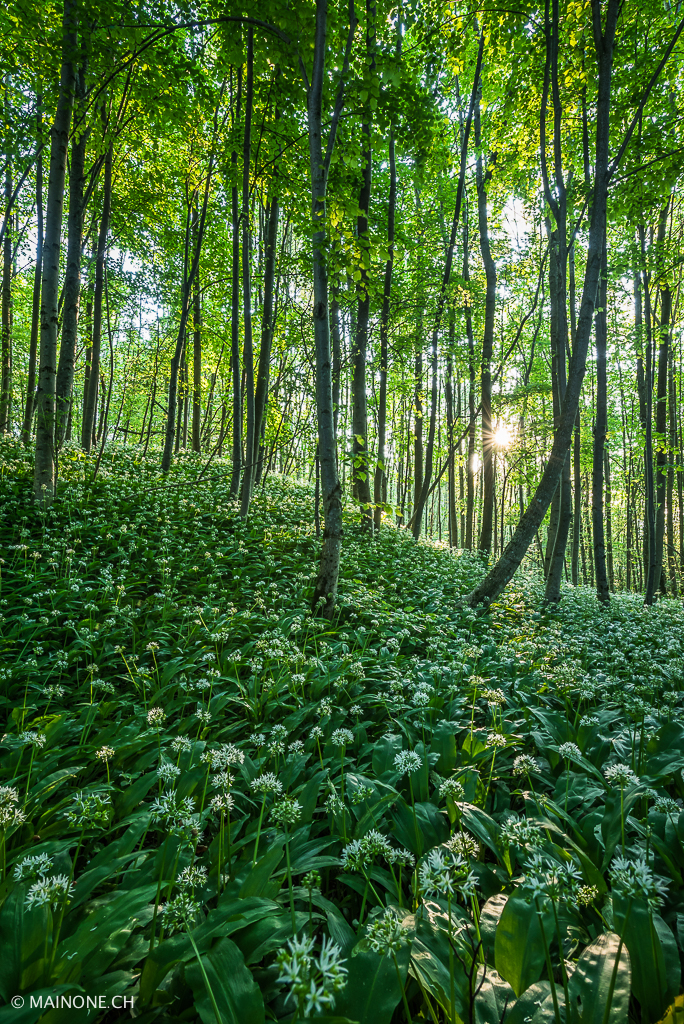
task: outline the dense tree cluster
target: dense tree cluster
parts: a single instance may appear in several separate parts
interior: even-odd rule
[[[438,3],[271,3],[252,7],[65,2],[63,6],[14,4],[2,11],[2,357],[0,427],[35,450],[35,498],[49,504],[56,493],[60,461],[120,443],[158,454],[164,473],[182,448],[201,454],[197,478],[211,479],[213,459],[231,454],[231,491],[247,516],[253,492],[275,471],[319,482],[324,545],[314,603],[330,616],[337,588],[343,493],[351,493],[372,531],[385,520],[488,556],[494,568],[470,598],[474,604],[496,598],[528,551],[544,567],[547,601],[559,601],[562,579],[595,583],[601,602],[616,588],[678,595],[684,559],[681,308],[680,22],[669,7],[554,0],[513,10]]]

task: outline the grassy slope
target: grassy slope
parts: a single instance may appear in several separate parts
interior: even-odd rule
[[[204,977],[150,954],[150,940],[181,944],[187,963],[194,955],[183,933],[178,874],[196,864],[206,873],[185,890],[185,919],[196,932],[245,908],[248,921],[233,934],[247,994],[237,1019],[265,1003],[278,1018],[286,1013],[272,960],[295,916],[298,928],[311,911],[349,956],[360,919],[384,902],[407,906],[429,894],[376,856],[370,884],[362,871],[340,872],[339,857],[348,841],[376,827],[393,846],[421,858],[464,824],[477,839],[472,861],[480,902],[515,891],[530,843],[501,842],[506,817],[551,823],[558,841],[545,852],[552,858],[574,850],[584,883],[597,886],[593,905],[566,907],[567,926],[581,936],[578,951],[600,933],[614,911],[602,903],[611,884],[610,862],[623,840],[618,792],[600,780],[607,763],[624,763],[641,777],[642,789],[627,788],[626,852],[635,858],[646,850],[645,825],[655,830],[656,870],[670,882],[663,916],[676,932],[684,859],[673,798],[681,797],[682,607],[675,601],[644,611],[638,597],[620,596],[604,612],[586,589],[569,590],[558,614],[539,615],[540,581],[522,575],[488,616],[476,617],[458,603],[483,571],[478,560],[419,543],[388,527],[371,541],[347,518],[338,616],[332,626],[307,614],[319,543],[313,535],[310,491],[276,479],[257,495],[248,524],[240,522],[223,478],[192,487],[198,464],[182,459],[168,484],[159,479],[155,464],[121,451],[106,461],[94,486],[82,481],[92,470],[74,450],[63,453],[63,497],[46,515],[30,507],[28,463],[19,450],[5,446],[0,497],[3,614],[0,665],[4,727],[1,784],[13,785],[5,833],[2,925],[25,932],[0,976],[4,997],[51,982],[137,994],[142,1007],[160,1003],[162,990],[174,989],[165,1017],[189,1019],[207,997]],[[12,869],[25,857],[45,853],[52,859],[51,871],[76,880],[70,903],[57,896],[52,911],[31,889],[41,876],[29,863],[15,883]],[[678,990],[678,955],[670,927],[663,921],[665,979],[654,996],[633,979],[632,990],[655,1020]],[[543,960],[522,968],[493,932],[488,957],[518,993],[545,972]],[[288,833],[272,815],[273,794],[262,800],[250,780],[272,770],[300,809]],[[233,782],[221,781],[207,752],[234,743]],[[415,750],[423,768],[401,776],[394,765],[399,751]],[[439,791],[445,777],[463,784],[466,810]],[[35,939],[50,921],[60,935],[54,956]],[[94,922],[104,935],[118,935],[106,956],[89,939]],[[513,771],[514,758],[524,752],[537,759],[530,778]],[[218,800],[229,788],[233,801],[230,841]],[[562,742],[576,742],[582,754],[568,761],[557,754]],[[322,873],[321,892],[300,887],[310,871]],[[347,960],[355,986],[365,965],[362,958]],[[423,981],[437,1003],[445,996],[434,977]],[[422,997],[413,973],[407,992],[417,1007]],[[632,940],[633,969],[647,956]],[[257,831],[260,861],[252,869]]]

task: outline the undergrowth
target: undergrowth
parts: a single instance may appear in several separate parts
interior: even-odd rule
[[[352,513],[346,519],[338,608],[332,623],[309,614],[318,550],[310,489],[275,478],[256,494],[248,522],[241,521],[221,463],[198,485],[199,461],[181,457],[168,480],[130,448],[107,454],[93,482],[94,462],[68,447],[61,457],[59,500],[46,512],[30,502],[30,465],[22,449],[5,443],[0,488],[2,735],[0,793],[0,998],[40,993],[42,1005],[0,1009],[0,1019],[47,1022],[116,1019],[126,1004],[140,1021],[259,1024],[264,1021],[453,1022],[657,1022],[679,995],[684,883],[682,607],[669,600],[644,610],[638,596],[619,595],[603,610],[587,588],[567,588],[557,612],[540,612],[543,583],[533,572],[519,574],[499,604],[478,616],[460,600],[485,572],[481,559],[414,540],[389,525],[369,539]],[[102,997],[99,1010],[84,1004],[84,996]]]

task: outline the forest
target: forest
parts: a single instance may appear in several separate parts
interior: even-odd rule
[[[267,1024],[682,1024],[684,1020],[684,245],[684,144],[684,17],[669,0],[517,0],[512,8],[462,0],[108,0],[8,0],[0,23],[0,1024]]]

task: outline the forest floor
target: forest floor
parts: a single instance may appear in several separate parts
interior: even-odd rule
[[[200,461],[182,456],[168,480],[131,448],[107,454],[93,483],[94,461],[69,448],[62,454],[60,498],[46,513],[31,505],[31,462],[19,446],[4,444],[0,488],[0,697],[4,721],[0,752],[0,1000],[26,993],[99,996],[101,1009],[50,1009],[46,1022],[114,1019],[124,996],[144,1021],[260,1022],[342,1018],[367,1024],[417,1020],[536,1021],[571,1019],[578,1005],[599,1010],[609,998],[635,1020],[658,1021],[679,994],[684,923],[684,713],[684,613],[680,602],[664,601],[646,610],[639,595],[619,595],[601,609],[589,588],[565,588],[559,609],[540,612],[543,584],[536,574],[522,571],[490,613],[476,616],[460,599],[484,573],[482,563],[386,527],[370,540],[352,511],[346,516],[338,614],[331,624],[308,613],[320,542],[315,538],[311,489],[276,478],[256,495],[247,523],[229,497],[226,465],[217,464],[199,485]],[[40,1006],[22,1011],[21,1024],[39,1020]]]

